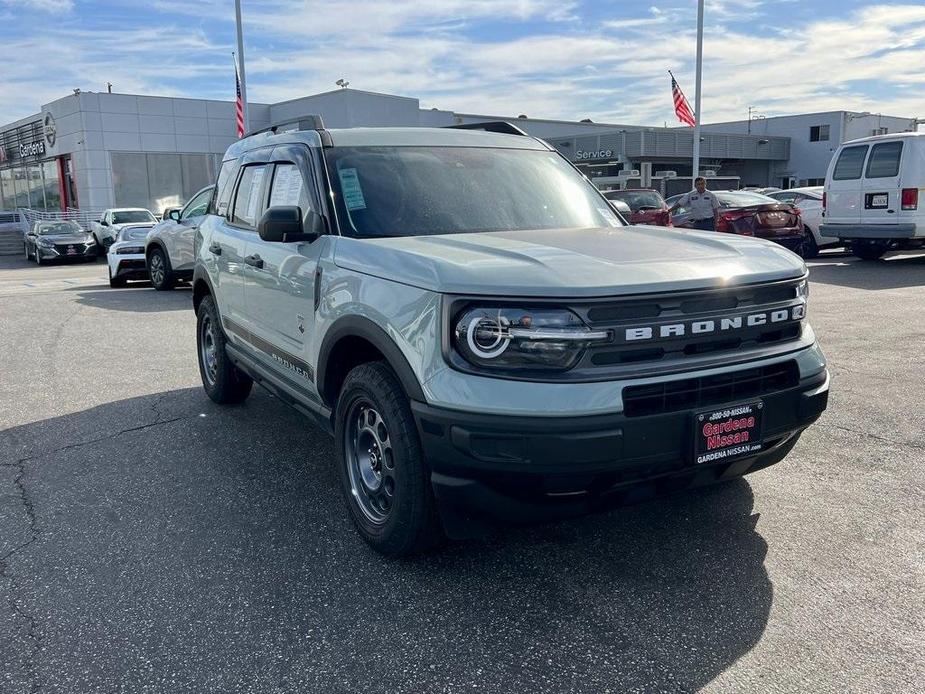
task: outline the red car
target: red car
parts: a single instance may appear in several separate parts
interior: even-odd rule
[[[649,189],[627,189],[603,192],[607,200],[621,201],[627,204],[632,212],[629,220],[630,224],[643,225],[672,226],[671,216],[668,211],[668,207],[662,197],[657,191]]]
[[[712,191],[723,207],[716,225],[716,231],[756,237],[776,242],[798,254],[802,251],[804,240],[804,226],[798,209],[790,204],[781,202],[767,196],[747,191]],[[680,207],[674,218],[675,226],[688,226],[688,212]]]

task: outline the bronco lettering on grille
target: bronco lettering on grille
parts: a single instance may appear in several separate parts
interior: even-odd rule
[[[629,342],[665,338],[705,335],[733,330],[802,320],[805,316],[805,304],[799,304],[791,307],[775,310],[713,319],[684,321],[658,325],[631,327],[625,329],[625,341]]]

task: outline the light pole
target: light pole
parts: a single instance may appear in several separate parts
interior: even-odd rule
[[[236,21],[238,52],[238,67],[239,71],[241,95],[243,104],[244,118],[244,133],[250,132],[249,123],[249,111],[247,95],[245,69],[245,60],[242,23],[241,6],[241,0],[235,0]]]
[[[695,125],[693,137],[693,178],[699,177],[700,162],[701,105],[702,62],[703,58],[703,33],[704,11],[704,0],[699,0],[698,5],[697,36],[696,75],[695,108]]]

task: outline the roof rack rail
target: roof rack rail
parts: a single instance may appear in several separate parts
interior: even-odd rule
[[[525,136],[530,136],[525,131],[510,122],[504,121],[488,121],[484,122],[479,122],[453,125],[444,127],[456,129],[481,130],[489,132]]]
[[[296,117],[281,121],[262,128],[256,129],[246,133],[245,138],[262,133],[269,132],[275,134],[287,126],[295,125],[294,130],[324,130],[325,128],[321,115],[310,114]]]

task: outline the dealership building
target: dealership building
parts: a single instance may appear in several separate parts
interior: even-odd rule
[[[142,206],[156,212],[187,201],[195,191],[213,181],[223,152],[235,141],[234,102],[226,101],[76,91],[41,107],[35,115],[0,127],[0,211],[21,208],[52,212],[72,208],[95,212],[112,206]],[[416,98],[347,89],[338,90],[274,104],[249,103],[250,128],[255,129],[308,114],[320,114],[329,128],[373,126],[445,126],[491,120],[509,120],[530,134],[546,139],[602,187],[633,185],[660,186],[667,194],[690,188],[693,136],[691,128],[664,128],[480,114],[421,108]],[[773,185],[784,187],[819,183],[835,147],[847,139],[875,133],[915,130],[916,119],[844,112],[835,112],[704,125],[701,145],[702,171],[710,171],[721,185]]]

